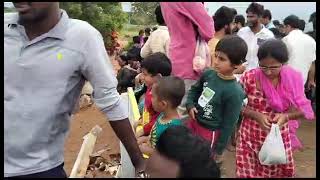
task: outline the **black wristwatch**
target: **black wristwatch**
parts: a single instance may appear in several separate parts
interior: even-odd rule
[[[145,174],[145,170],[142,170],[138,172],[137,175],[139,178],[148,178],[151,176],[149,175],[146,173]]]

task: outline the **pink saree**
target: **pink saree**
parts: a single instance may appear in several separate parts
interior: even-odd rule
[[[304,115],[305,119],[310,120],[314,120],[314,113],[312,109],[311,102],[305,97],[303,82],[301,73],[298,72],[286,65],[281,67],[280,76],[280,81],[277,87],[274,87],[271,82],[264,74],[260,69],[256,69],[256,79],[260,81],[261,88],[265,95],[270,106],[277,112],[286,112],[291,106],[295,108],[300,110]],[[299,125],[299,121],[295,120],[289,120],[288,124],[289,128],[290,137],[292,145],[293,150],[298,149],[302,147],[302,145],[296,134],[296,130],[298,129]]]

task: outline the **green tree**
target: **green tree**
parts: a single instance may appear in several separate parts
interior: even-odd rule
[[[105,43],[107,50],[113,49],[117,45],[115,32],[121,30],[123,26],[128,20],[127,14],[122,11],[121,3],[117,2],[60,2],[60,8],[67,11],[68,15],[72,18],[78,19],[86,21],[97,29],[101,33],[104,38]]]
[[[132,24],[141,25],[152,25],[156,24],[156,20],[154,12],[156,8],[159,4],[159,2],[133,2],[132,4],[132,8],[133,12],[130,19]]]

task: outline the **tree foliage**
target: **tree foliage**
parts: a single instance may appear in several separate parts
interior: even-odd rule
[[[133,12],[130,18],[132,24],[141,25],[152,25],[156,24],[156,20],[154,12],[156,8],[159,4],[159,2],[133,2],[132,4],[132,8]]]
[[[60,2],[60,8],[65,10],[71,18],[79,19],[86,21],[96,28],[103,36],[107,50],[113,49],[117,46],[116,37],[116,32],[122,30],[123,24],[127,22],[128,18],[127,14],[122,11],[121,3],[117,2]]]

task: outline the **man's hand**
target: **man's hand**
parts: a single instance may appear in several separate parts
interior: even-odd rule
[[[111,126],[113,129],[115,133],[122,143],[126,149],[135,168],[136,172],[143,171],[145,170],[145,161],[140,150],[136,139],[130,123],[127,117],[126,119],[114,121],[109,121]]]

